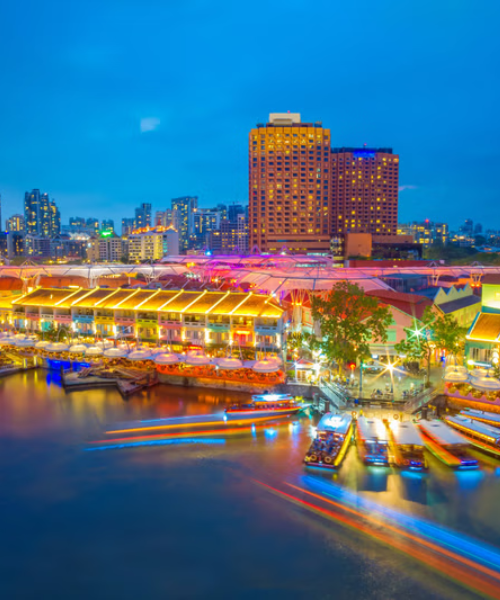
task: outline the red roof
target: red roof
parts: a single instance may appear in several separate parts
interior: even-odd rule
[[[433,306],[433,301],[429,298],[415,294],[403,293],[390,290],[369,290],[365,294],[377,297],[386,304],[393,306],[415,318],[421,320],[426,307]]]

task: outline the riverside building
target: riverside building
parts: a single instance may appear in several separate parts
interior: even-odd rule
[[[179,348],[194,346],[210,348],[243,348],[268,352],[279,352],[283,345],[284,311],[270,296],[245,293],[172,290],[112,289],[99,287],[91,289],[38,288],[25,295],[0,298],[0,324],[30,333],[47,331],[53,325],[56,329],[64,325],[72,330],[75,335],[140,339],[152,342],[162,341]]]

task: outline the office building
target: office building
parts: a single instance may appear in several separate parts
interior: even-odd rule
[[[9,232],[25,232],[25,221],[24,216],[19,214],[15,214],[7,219],[6,224],[6,230]]]
[[[219,229],[211,232],[209,238],[209,248],[213,254],[230,254],[234,253],[241,254],[246,254],[249,250],[249,231],[248,222],[244,214],[239,214],[235,222],[227,220],[221,222]]]
[[[195,209],[194,216],[193,233],[190,238],[189,248],[201,248],[210,243],[210,236],[211,232],[219,229],[221,224],[221,213],[216,209],[211,209],[200,208]]]
[[[132,218],[122,218],[121,225],[122,223],[122,229],[121,233],[122,237],[128,236],[129,235],[133,232],[134,228],[134,219]]]
[[[398,235],[411,235],[416,243],[420,244],[425,248],[434,245],[446,245],[449,238],[449,229],[447,223],[438,223],[432,222],[427,219],[424,221],[398,225]]]
[[[173,227],[173,221],[174,217],[172,209],[167,209],[163,211],[156,211],[155,216],[154,226],[158,228],[158,226],[167,228],[169,227]]]
[[[82,217],[70,217],[69,222],[69,230],[72,232],[81,232],[86,230],[86,219]]]
[[[106,219],[102,221],[101,226],[101,232],[114,232],[114,221],[111,219]]]
[[[141,229],[147,227],[151,227],[151,210],[152,208],[150,203],[142,203],[139,207],[135,209],[134,229]]]
[[[25,215],[25,227],[28,234],[37,236],[50,238],[55,237],[60,234],[61,228],[60,213],[54,200],[50,200],[48,194],[41,194],[39,189],[34,189],[31,193],[25,192],[25,201],[24,205]]]
[[[328,252],[331,234],[331,200],[330,163],[331,159],[330,140],[330,130],[322,127],[321,123],[301,123],[300,114],[279,113],[270,115],[268,124],[259,124],[249,133],[249,216],[250,248],[257,247],[263,252],[279,252],[285,247],[292,252]]]
[[[241,204],[237,204],[233,203],[227,207],[227,219],[231,222],[236,223],[239,215],[245,215],[246,211],[246,207]]]
[[[399,157],[389,148],[336,148],[332,149],[331,167],[332,175],[332,235],[351,233],[370,233],[374,236],[382,236],[395,235],[397,231],[398,213]]]
[[[52,258],[52,252],[51,239],[47,237],[30,234],[25,235],[25,256],[36,259],[48,259]]]
[[[179,236],[179,250],[184,253],[188,250],[190,238],[194,233],[194,216],[196,212],[198,201],[198,197],[182,197],[178,198],[172,199],[173,225]]]
[[[23,257],[25,254],[25,237],[23,232],[15,230],[9,230],[6,235],[7,249],[7,256],[9,260],[18,257]]]

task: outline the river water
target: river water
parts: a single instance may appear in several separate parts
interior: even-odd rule
[[[201,443],[116,449],[89,452],[89,440],[99,440],[108,425],[140,419],[219,412],[238,395],[207,390],[160,386],[124,401],[114,389],[65,393],[57,376],[40,370],[0,379],[0,599],[161,598],[465,598],[479,597],[445,575],[361,532],[286,501],[258,482],[278,487],[286,481],[299,482],[305,477],[301,462],[310,440],[312,422],[306,418],[295,424],[263,428],[251,434],[228,438],[206,439]],[[500,547],[500,471],[496,464],[484,464],[480,471],[453,473],[431,457],[428,475],[403,475],[395,470],[366,468],[360,463],[353,445],[338,475],[315,475],[320,483],[339,485],[361,498],[434,522]]]

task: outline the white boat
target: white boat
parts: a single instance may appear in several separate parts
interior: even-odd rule
[[[366,465],[387,466],[390,464],[389,448],[389,433],[385,425],[382,420],[373,418],[369,419],[363,416],[357,418],[356,427],[356,434],[358,451],[361,458]]]
[[[418,425],[423,435],[425,445],[436,457],[452,468],[464,469],[477,468],[479,462],[469,454],[470,444],[468,440],[443,421],[437,420],[420,420]]]
[[[425,444],[419,429],[412,421],[392,421],[389,427],[395,464],[400,467],[412,470],[419,470],[426,469],[427,465],[424,453]]]

